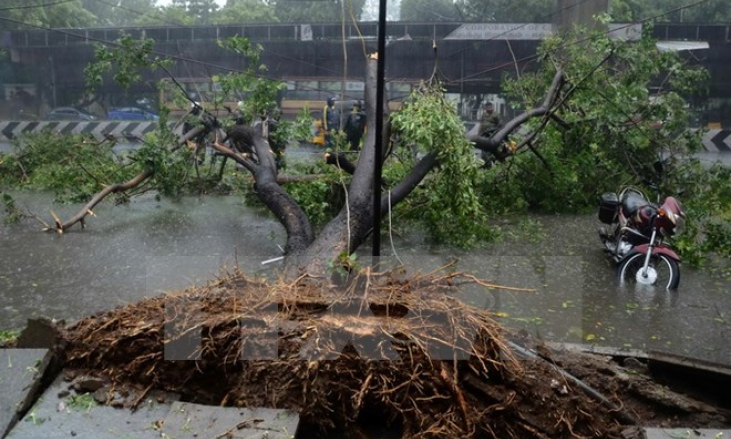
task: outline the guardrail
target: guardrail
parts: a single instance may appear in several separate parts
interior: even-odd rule
[[[0,125],[0,141],[7,142],[12,140],[25,133],[36,133],[47,131],[62,135],[87,134],[100,141],[111,137],[130,142],[139,142],[149,132],[156,128],[158,122],[110,121],[89,122],[85,121],[2,121]]]
[[[77,121],[2,121],[0,125],[0,142],[8,142],[25,133],[40,132],[45,130],[63,135],[82,134],[87,134],[98,140],[106,139],[111,137],[128,142],[140,142],[145,134],[156,129],[157,122],[136,121],[101,121],[97,122]],[[710,129],[704,135],[702,141],[704,149],[711,152],[724,153],[731,153],[731,129]],[[467,129],[471,127],[469,121],[465,123]],[[182,128],[178,128],[179,135]]]
[[[258,41],[342,39],[344,34],[346,39],[376,39],[378,30],[377,22],[361,22],[356,24],[327,23],[291,24],[247,24],[233,25],[130,27],[126,28],[87,28],[42,30],[32,29],[6,31],[3,41],[6,47],[18,48],[23,47],[42,47],[63,46],[75,44],[92,44],[102,41],[116,41],[122,32],[136,38],[144,37],[151,38],[159,43],[224,39],[234,36],[241,36]],[[731,37],[731,23],[666,23],[654,25],[653,34],[656,38],[666,40],[690,40],[716,42],[729,42]],[[389,22],[386,27],[386,38],[397,39],[406,36],[414,40],[441,40],[466,22],[440,22],[430,23],[408,22]]]

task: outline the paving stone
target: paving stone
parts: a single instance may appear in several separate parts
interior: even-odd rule
[[[719,439],[731,437],[731,430],[683,428],[644,428],[646,439]]]
[[[18,420],[20,414],[32,404],[35,394],[39,387],[44,373],[52,355],[47,349],[0,349],[0,438],[4,436]]]
[[[33,406],[30,410],[8,435],[7,439],[58,439],[62,438],[95,439],[160,439],[162,422],[168,414],[174,401],[178,399],[177,395],[152,391],[147,394],[134,412],[129,409],[98,404],[90,393],[77,393],[73,388],[73,383],[64,381],[61,374]],[[134,394],[129,394],[126,400],[133,401],[138,397]]]
[[[252,439],[291,439],[295,436],[299,421],[299,415],[294,412],[283,410],[260,408],[250,409],[244,408],[209,406],[190,403],[176,402],[171,409],[169,416],[165,420],[163,431],[169,438],[180,439],[220,438],[233,439],[241,438]]]

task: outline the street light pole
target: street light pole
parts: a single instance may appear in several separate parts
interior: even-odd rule
[[[385,37],[387,0],[379,0],[378,36],[377,63],[376,93],[375,150],[374,183],[373,218],[373,232],[372,255],[375,258],[380,256],[381,212],[381,201],[382,193],[381,189],[382,177],[384,110],[384,99],[385,53]]]

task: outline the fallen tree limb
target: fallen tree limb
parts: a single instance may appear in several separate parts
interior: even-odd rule
[[[84,220],[87,215],[93,214],[92,209],[100,202],[110,194],[126,191],[137,186],[149,178],[155,173],[151,170],[146,170],[124,183],[119,183],[105,187],[102,191],[98,192],[77,214],[65,223],[61,223],[59,219],[54,214],[54,221],[56,225],[54,229],[61,235],[72,226],[77,223],[81,223],[83,229],[85,226]],[[45,231],[52,229],[45,229]]]
[[[43,231],[55,230],[57,233],[62,234],[76,223],[80,223],[83,229],[85,225],[84,221],[87,215],[93,215],[93,208],[109,195],[116,193],[123,192],[138,186],[154,175],[154,169],[147,169],[126,182],[122,182],[107,186],[93,196],[91,200],[75,215],[70,220],[63,222],[53,213],[55,228],[46,227]],[[170,150],[174,151],[185,145],[188,140],[202,133],[206,128],[202,126],[194,128],[181,137],[175,145]]]

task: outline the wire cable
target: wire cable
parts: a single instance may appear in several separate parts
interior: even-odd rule
[[[23,10],[39,8],[54,6],[56,6],[64,4],[69,3],[76,0],[61,0],[59,1],[50,3],[38,4],[34,5],[16,6],[1,8],[0,7],[0,11],[8,11]]]
[[[709,1],[710,0],[700,0],[693,3],[684,5],[671,9],[659,14],[606,31],[601,35],[608,35],[617,31],[620,30],[629,28],[638,24],[642,24],[653,21],[663,16],[671,14],[678,11],[698,6]],[[491,68],[483,70],[467,76],[463,77],[458,80],[454,80],[450,81],[450,84],[463,82],[466,82],[470,79],[484,74],[503,69],[514,64],[517,61],[512,61]],[[592,36],[574,41],[565,43],[557,47],[555,50],[560,50],[576,44],[582,44],[595,38]],[[527,61],[531,61],[539,59],[541,55],[536,54],[518,59],[517,62]]]

